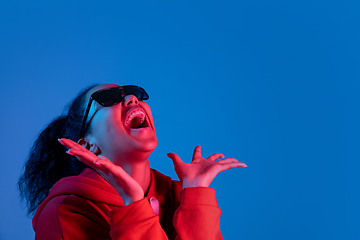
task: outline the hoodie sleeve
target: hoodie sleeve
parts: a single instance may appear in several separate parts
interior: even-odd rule
[[[173,218],[173,223],[177,234],[176,239],[187,240],[218,240],[223,239],[220,230],[219,224],[221,211],[216,203],[215,190],[210,188],[202,188],[187,188],[182,190],[180,198],[181,200],[179,208],[176,211]],[[168,239],[159,222],[158,216],[153,211],[146,199],[144,199],[129,205],[109,212],[108,215],[110,219],[111,227],[110,235],[112,239],[129,239],[133,240],[148,239]]]
[[[219,240],[223,239],[220,230],[220,219],[221,211],[217,204],[215,190],[211,188],[201,187],[194,188],[186,188],[181,191],[180,199],[181,202],[179,207],[174,214],[173,223],[178,235],[176,239],[186,240],[190,239],[203,240]]]

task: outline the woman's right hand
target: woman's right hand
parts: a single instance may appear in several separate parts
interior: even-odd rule
[[[132,178],[128,173],[124,171],[121,167],[114,164],[107,158],[101,155],[96,155],[84,147],[77,143],[69,139],[62,138],[58,141],[63,145],[70,149],[66,152],[70,155],[74,155],[82,162],[92,168],[97,172],[109,183],[114,187],[121,196],[126,206],[132,203],[140,200],[144,198],[144,192],[142,188],[137,181]]]

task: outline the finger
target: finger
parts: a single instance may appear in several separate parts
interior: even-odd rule
[[[95,160],[93,163],[96,167],[98,169],[99,169],[106,174],[110,173],[115,176],[119,175],[120,174],[118,172],[120,168],[121,173],[124,172],[125,172],[122,168],[118,166],[113,163],[108,159],[107,158],[100,155]]]
[[[64,147],[68,148],[72,148],[71,147],[65,140],[66,139],[58,139],[59,143],[61,143]]]
[[[75,142],[70,139],[62,138],[57,140],[59,141],[59,142],[64,145],[71,147],[76,145],[76,142]]]
[[[177,154],[173,153],[168,153],[167,156],[172,159],[173,163],[175,166],[180,164],[183,163],[183,162],[179,156]]]
[[[72,148],[70,149],[66,152],[66,153],[70,155],[74,155],[79,156],[83,158],[84,158],[84,160],[91,162],[93,162],[97,156],[93,153],[88,150],[84,151],[85,150]]]
[[[87,149],[85,148],[79,144],[75,142],[70,139],[62,138],[63,139],[58,139],[59,142],[63,145],[69,148],[74,148],[83,149]]]
[[[94,154],[90,152],[85,152],[81,150],[72,148],[65,152],[70,155],[76,155],[74,156],[82,158],[83,161],[89,162],[89,163],[94,161],[97,156]]]
[[[213,161],[214,161],[220,158],[224,158],[225,156],[223,154],[219,153],[214,153],[216,154],[213,154],[206,159]]]
[[[71,155],[75,155],[75,156],[78,160],[82,162],[88,166],[92,168],[100,174],[107,174],[108,172],[102,165],[98,164],[95,164],[99,161],[100,157],[104,157],[100,155],[99,156],[93,155],[95,156],[91,156],[91,158],[88,156],[85,158],[75,154],[69,153]]]
[[[94,162],[94,164],[98,166],[102,166],[103,168],[107,170],[111,173],[114,174],[121,169],[120,172],[125,171],[122,168],[116,165],[109,160],[110,159],[104,158],[97,158]]]
[[[233,158],[229,158],[225,159],[217,161],[217,163],[223,164],[230,163],[236,163],[239,161],[237,159]]]
[[[246,167],[248,166],[244,163],[234,162],[236,163],[230,163],[222,164],[219,172],[221,172],[229,169],[241,167]]]
[[[88,166],[92,168],[102,176],[106,175],[110,172],[108,170],[99,163],[98,164],[99,158],[96,159],[92,162],[88,162],[82,161],[83,160],[79,157],[77,157],[77,158]]]
[[[67,153],[70,155],[75,155],[79,161],[80,161],[92,168],[101,170],[102,171],[105,173],[107,173],[106,169],[99,165],[95,165],[97,159],[99,159],[100,155],[98,156],[89,151],[86,153],[83,152],[83,151],[76,149],[71,149],[66,152]]]
[[[194,159],[199,158],[201,158],[201,146],[196,146],[194,150],[192,161],[194,161]]]

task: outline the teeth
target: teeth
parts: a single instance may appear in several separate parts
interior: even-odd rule
[[[145,118],[145,113],[141,110],[136,110],[129,114],[129,115],[125,123],[127,127],[130,123],[135,117],[139,117],[140,119],[140,124],[142,124],[144,122]]]

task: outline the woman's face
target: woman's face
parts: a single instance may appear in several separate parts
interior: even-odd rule
[[[148,157],[155,148],[157,144],[156,135],[151,111],[149,105],[143,101],[139,101],[135,95],[127,95],[121,102],[113,106],[107,107],[103,107],[94,100],[92,103],[87,120],[90,124],[90,133],[85,136],[90,144],[95,144],[100,148],[101,154],[112,160],[123,158],[135,160],[138,158]],[[92,93],[99,90],[119,86],[115,84],[104,84],[95,87],[89,91],[86,98],[87,100],[85,104],[87,104]]]

